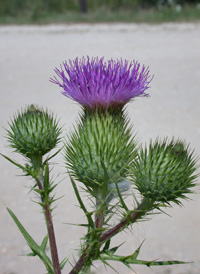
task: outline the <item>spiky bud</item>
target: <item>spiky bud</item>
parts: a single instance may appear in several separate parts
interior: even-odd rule
[[[55,147],[58,143],[60,139],[59,137],[62,129],[58,127],[58,123],[51,114],[36,106],[30,104],[24,111],[18,112],[14,118],[9,125],[10,125],[10,130],[7,130],[8,138],[11,147],[15,149],[15,151],[20,153],[27,157],[27,158],[32,159],[37,157],[41,157],[47,153]]]
[[[186,198],[185,194],[192,192],[190,189],[195,186],[195,180],[197,176],[194,174],[197,168],[196,165],[196,160],[193,156],[193,152],[190,152],[189,147],[185,145],[182,141],[172,139],[171,142],[167,142],[167,140],[160,142],[157,140],[154,144],[150,144],[148,149],[141,149],[137,161],[134,162],[132,167],[131,174],[134,183],[141,194],[146,198],[150,199],[153,203],[156,202],[166,203],[173,202],[178,204],[180,203],[179,198]]]
[[[127,119],[121,116],[113,115],[106,111],[104,112],[89,112],[81,117],[76,127],[70,135],[68,143],[66,145],[66,158],[67,166],[73,176],[88,188],[92,188],[94,190],[100,187],[105,190],[105,193],[108,193],[110,184],[114,182],[119,182],[125,178],[126,178],[130,163],[132,162],[135,156],[135,147],[136,145],[134,140],[131,136],[131,128]]]

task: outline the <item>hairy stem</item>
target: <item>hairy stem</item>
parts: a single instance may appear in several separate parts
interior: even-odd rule
[[[55,273],[53,274],[61,274],[60,266],[59,261],[57,248],[55,235],[54,230],[50,207],[49,203],[46,202],[44,203],[44,199],[43,195],[41,195],[41,199],[44,204],[44,213],[45,217],[46,223],[49,239],[51,253],[53,265]],[[37,180],[37,183],[40,190],[43,190],[43,186],[41,180]]]

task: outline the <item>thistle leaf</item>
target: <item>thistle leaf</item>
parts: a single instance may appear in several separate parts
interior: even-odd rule
[[[88,221],[88,224],[91,226],[89,227],[94,227],[94,223],[91,217],[91,213],[87,211],[87,210],[80,196],[79,192],[75,183],[72,177],[70,175],[70,179],[75,193],[78,201],[80,205],[81,208],[85,214],[86,217]]]
[[[24,172],[27,174],[25,175],[31,175],[28,169],[25,167],[16,162],[7,156],[0,153],[0,155],[1,155],[10,162],[19,168]]]
[[[62,270],[67,262],[68,262],[69,258],[68,256],[64,258],[60,264],[60,269]]]
[[[25,255],[28,256],[33,257],[37,255],[36,253],[32,252]]]
[[[46,235],[43,240],[40,247],[41,247],[41,249],[45,252],[47,246],[48,240],[48,235]]]
[[[44,178],[43,185],[44,193],[43,195],[44,201],[48,203],[49,201],[48,202],[49,198],[49,194],[48,196],[49,192],[50,183],[49,180],[49,168],[48,163],[45,167]]]
[[[108,251],[110,246],[110,241],[112,240],[108,239],[110,240],[107,240],[103,249],[103,253],[104,252]]]
[[[103,251],[100,255],[100,260],[105,261],[109,260],[122,262],[124,264],[128,267],[130,268],[129,264],[135,264],[146,265],[147,267],[156,266],[168,265],[179,264],[186,264],[187,262],[180,261],[176,260],[168,261],[158,261],[154,260],[152,261],[138,260],[137,258],[139,254],[141,247],[144,241],[142,243],[132,255],[126,256],[114,255],[115,251],[119,248],[117,247],[115,247],[115,248],[103,253]]]
[[[113,267],[105,260],[104,260],[101,258],[100,258],[103,263],[112,269],[117,273],[119,274],[119,272]]]
[[[119,245],[115,247],[114,247],[111,249],[109,251],[110,254],[114,254],[124,243],[123,243]]]
[[[122,208],[124,208],[128,213],[129,210],[125,203],[123,198],[119,189],[119,187],[116,181],[115,184],[118,195]]]
[[[37,244],[30,235],[25,229],[16,216],[8,207],[7,210],[10,215],[27,242],[27,243],[33,252],[33,253],[28,254],[28,256],[34,256],[36,255],[40,257],[46,268],[49,273],[54,273],[53,265],[52,265],[51,261],[44,251],[44,246],[46,243],[46,239],[44,239],[41,246],[38,246]]]
[[[52,155],[47,158],[43,163],[43,165],[46,165],[48,161],[55,157],[63,148],[62,146],[61,148]]]
[[[148,261],[135,259],[133,255],[127,256],[125,257],[117,255],[107,254],[103,253],[105,254],[101,254],[100,257],[101,260],[107,260],[118,261],[123,263],[127,266],[130,264],[135,264],[146,265],[147,267],[156,266],[168,265],[179,264],[185,264],[189,262],[177,261],[179,260],[165,261]]]

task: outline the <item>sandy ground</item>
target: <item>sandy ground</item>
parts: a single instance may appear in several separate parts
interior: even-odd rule
[[[65,130],[63,134],[67,134],[69,128],[76,119],[79,108],[75,103],[61,95],[58,87],[49,82],[49,78],[54,75],[54,67],[59,65],[63,60],[73,59],[77,56],[105,56],[106,59],[123,57],[129,60],[135,59],[149,67],[154,77],[149,90],[150,98],[146,99],[140,98],[129,104],[129,112],[139,140],[145,142],[152,138],[168,136],[175,136],[187,140],[200,156],[200,35],[200,24],[188,24],[138,25],[131,24],[99,25],[66,25],[57,26],[53,25],[40,27],[34,26],[19,26],[0,27],[0,83],[1,89],[0,114],[0,151],[22,163],[22,158],[12,153],[5,140],[5,128],[10,117],[19,109],[28,104],[34,103],[48,107],[60,118]],[[153,216],[152,220],[136,225],[132,233],[123,233],[119,236],[115,237],[113,245],[118,244],[125,240],[129,241],[120,248],[119,253],[129,255],[145,239],[141,253],[140,258],[148,260],[155,259],[195,261],[189,265],[146,268],[142,266],[133,266],[134,270],[139,274],[163,273],[174,274],[200,274],[200,188],[196,186],[196,194],[191,196],[192,200],[184,202],[182,208],[176,206],[166,212],[172,217],[162,214]],[[29,254],[29,249],[7,212],[5,206],[12,209],[33,237],[40,243],[45,234],[44,221],[41,215],[39,206],[31,201],[35,195],[27,193],[33,182],[25,177],[19,176],[21,172],[4,159],[0,158],[1,179],[0,204],[0,274],[28,274],[45,273],[44,267],[38,259],[19,255]],[[84,235],[84,230],[76,226],[67,225],[66,223],[80,223],[84,221],[82,212],[76,207],[77,203],[68,178],[65,172],[63,156],[61,154],[54,159],[58,163],[53,171],[55,178],[60,171],[60,176],[55,180],[62,181],[57,188],[57,196],[64,196],[57,204],[54,214],[55,226],[58,242],[60,258],[70,255],[70,262],[73,263],[73,249],[79,246],[79,238]],[[114,264],[119,273],[127,274],[134,273],[120,264]],[[99,262],[94,273],[115,273],[110,269],[106,270]],[[69,263],[62,273],[68,273],[70,269]]]

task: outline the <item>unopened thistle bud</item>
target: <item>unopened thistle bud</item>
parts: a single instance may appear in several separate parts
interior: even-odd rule
[[[126,119],[122,119],[120,114],[118,118],[112,115],[108,112],[94,112],[81,117],[76,129],[70,134],[68,143],[66,145],[66,158],[67,166],[73,176],[88,188],[92,188],[94,190],[100,187],[100,188],[104,189],[107,194],[110,188],[109,186],[115,182],[119,182],[126,178],[130,164],[133,160],[136,154],[135,149],[135,142],[131,135],[131,127]]]
[[[189,147],[185,145],[182,141],[178,140],[176,141],[173,139],[169,144],[166,139],[160,144],[158,140],[153,144],[151,143],[148,149],[146,148],[139,153],[137,161],[134,162],[131,172],[132,172],[132,178],[136,187],[142,195],[150,200],[154,203],[158,202],[165,203],[173,202],[178,204],[180,203],[179,198],[186,198],[185,194],[192,193],[191,188],[195,186],[195,180],[197,176],[194,174],[197,169],[196,164],[196,160],[193,156],[193,152],[190,152]]]
[[[15,149],[15,151],[20,153],[30,159],[41,157],[47,153],[55,147],[58,143],[60,139],[59,137],[62,129],[58,127],[58,122],[54,119],[52,115],[45,111],[33,105],[29,105],[24,111],[18,113],[10,123],[10,130],[7,130],[8,138],[11,147]]]

